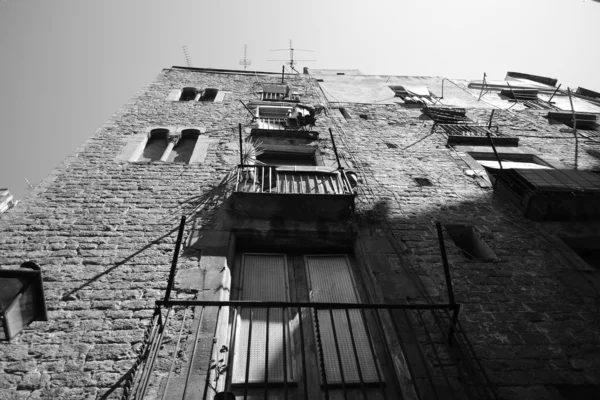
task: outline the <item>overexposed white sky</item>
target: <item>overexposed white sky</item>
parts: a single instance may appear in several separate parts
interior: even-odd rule
[[[299,67],[359,69],[366,74],[409,75],[480,79],[484,71],[490,79],[502,79],[508,70],[558,78],[563,87],[583,87],[600,92],[600,3],[590,0],[390,0],[386,1],[324,0],[287,1],[201,0],[190,1],[134,0],[0,0],[0,187],[8,187],[17,199],[26,194],[25,176],[35,185],[165,67],[187,65],[180,46],[187,46],[193,66],[238,69],[246,43],[252,70],[281,71],[281,63],[266,60],[288,58],[288,52],[269,51],[288,47],[290,38],[297,49],[311,49],[314,53],[295,53],[296,59],[312,59],[316,62],[298,62]]]

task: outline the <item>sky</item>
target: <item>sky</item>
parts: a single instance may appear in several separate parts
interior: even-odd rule
[[[600,92],[600,2],[589,0],[413,0],[366,1],[346,0],[263,1],[223,0],[213,1],[143,0],[0,0],[0,188],[8,187],[18,200],[30,190],[26,178],[34,187],[144,86],[151,82],[163,68],[187,65],[181,46],[186,46],[193,67],[239,69],[246,45],[251,70],[280,71],[282,62],[266,60],[289,58],[289,51],[275,52],[269,50],[287,48],[291,39],[295,48],[314,52],[295,52],[295,58],[315,60],[298,63],[299,67],[361,70],[365,74],[407,75],[478,79],[486,72],[489,79],[503,79],[508,70],[557,78],[564,87],[583,87]]]

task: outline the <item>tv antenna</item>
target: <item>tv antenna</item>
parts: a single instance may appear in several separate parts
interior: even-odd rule
[[[247,57],[247,46],[245,43],[244,48],[244,59],[239,61],[239,65],[243,65],[244,67],[244,71],[246,71],[247,66],[251,65],[251,60],[248,60]]]
[[[289,43],[289,48],[287,49],[279,49],[269,50],[272,51],[289,51],[290,53],[290,59],[288,60],[266,60],[269,61],[285,61],[287,65],[289,65],[292,70],[298,73],[298,72],[294,67],[297,61],[310,62],[317,61],[315,60],[295,60],[294,57],[294,51],[315,52],[311,50],[294,49],[292,44],[292,40],[290,38]]]
[[[190,59],[188,51],[187,46],[183,45],[182,48],[186,62],[188,67],[192,67],[191,59]]]

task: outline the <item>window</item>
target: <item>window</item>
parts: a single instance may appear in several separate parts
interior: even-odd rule
[[[500,91],[500,96],[514,102],[520,102],[528,108],[534,109],[559,110],[559,108],[548,102],[542,100],[538,98],[539,91],[535,89],[505,89]]]
[[[320,309],[315,312],[306,308],[299,315],[297,307],[284,308],[244,308],[236,315],[232,374],[231,381],[234,388],[247,383],[258,385],[266,383],[298,382],[304,379],[317,383],[311,390],[317,390],[319,380],[323,384],[318,348],[322,348],[322,355],[328,387],[341,386],[343,372],[345,384],[350,385],[360,383],[360,373],[364,383],[373,385],[382,382],[380,365],[374,352],[369,330],[363,314],[358,309]],[[343,303],[360,303],[360,290],[354,275],[351,256],[343,254],[322,254],[318,255],[255,253],[237,253],[234,275],[233,295],[241,300],[298,302]],[[302,377],[301,359],[305,355],[306,359],[308,377]],[[305,354],[300,354],[302,346],[302,342]],[[300,318],[304,330],[300,330]],[[336,348],[340,349],[339,358]],[[356,356],[353,349],[356,345]]]
[[[419,186],[433,186],[433,185],[429,179],[425,178],[414,178],[414,180],[417,184]]]
[[[587,130],[595,130],[599,127],[596,121],[597,117],[595,114],[585,113],[574,113],[575,121],[573,119],[573,112],[549,112],[547,116],[548,119],[560,122],[561,123],[572,128]]]
[[[502,166],[502,169],[551,169],[552,167],[537,156],[529,154],[512,154],[500,153],[499,155]],[[495,170],[500,169],[500,166],[494,153],[469,153],[470,156],[474,158],[477,162],[485,168]]]
[[[211,143],[211,139],[201,136],[201,132],[205,132],[205,128],[152,127],[147,129],[145,133],[133,136],[128,138],[125,146],[117,158],[118,161],[141,162],[161,162],[184,163],[190,164],[203,162],[206,156],[209,143]]]
[[[497,259],[496,255],[483,239],[477,234],[472,226],[453,224],[445,224],[444,226],[446,230],[456,246],[460,249],[464,257],[469,260],[482,261],[493,261]]]
[[[223,102],[224,97],[226,92],[213,88],[200,89],[193,87],[185,87],[182,89],[172,90],[167,97],[167,101],[176,101],[187,102],[191,101],[212,102],[219,103]]]
[[[7,188],[0,188],[0,213],[4,212],[8,210],[16,205],[16,202],[12,199],[14,199],[10,192]]]
[[[256,112],[256,117],[258,120],[258,128],[268,130],[282,130],[286,129],[286,124],[287,116],[292,110],[292,106],[288,107],[276,106],[258,106]]]
[[[312,166],[323,165],[323,161],[319,149],[314,146],[294,146],[272,145],[262,145],[262,153],[257,156],[257,160],[266,165],[273,166],[283,166],[287,165],[302,166]]]
[[[47,321],[47,316],[41,271],[39,266],[32,262],[24,262],[19,269],[0,269],[0,340],[3,341],[12,339],[32,322],[36,320],[43,321]]]
[[[600,237],[596,236],[588,236],[584,237],[561,237],[561,240],[583,260],[590,266],[600,270]]]
[[[299,101],[297,93],[293,93],[288,85],[264,85],[262,89],[262,94],[261,99],[265,101]]]
[[[404,85],[402,86],[389,86],[395,94],[395,96],[403,100],[404,104],[409,105],[421,105],[434,104],[437,102],[437,98],[429,91],[427,87],[423,86],[414,86]]]

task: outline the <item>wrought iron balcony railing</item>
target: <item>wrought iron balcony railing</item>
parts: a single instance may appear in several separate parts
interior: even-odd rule
[[[194,301],[172,300],[158,302],[137,362],[124,385],[123,399],[242,399],[253,398],[276,399],[321,399],[340,398],[383,399],[402,398],[407,382],[411,382],[412,388],[418,399],[438,398],[477,399],[494,398],[489,384],[476,379],[464,365],[472,355],[456,354],[465,337],[457,319],[460,306],[456,304],[410,304],[392,305],[376,304],[298,303],[243,301]],[[404,358],[406,370],[398,369],[398,360]]]
[[[258,193],[301,194],[327,195],[353,194],[353,189],[345,170],[333,170],[323,167],[289,166],[273,166],[243,165],[238,168],[235,192]]]

